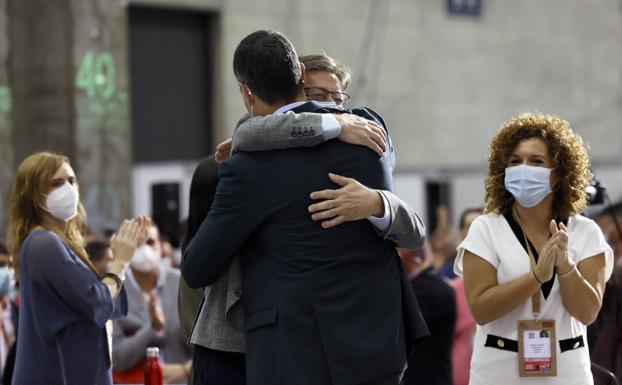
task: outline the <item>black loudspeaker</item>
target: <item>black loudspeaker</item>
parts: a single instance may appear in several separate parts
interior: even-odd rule
[[[178,247],[180,230],[180,187],[179,183],[159,183],[151,185],[152,203],[152,219],[158,226],[161,234],[165,235],[170,239],[171,243],[174,247]]]

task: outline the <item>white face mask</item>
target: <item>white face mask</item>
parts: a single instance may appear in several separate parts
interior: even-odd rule
[[[550,168],[532,166],[521,164],[523,165],[508,167],[505,170],[505,189],[510,192],[521,206],[528,208],[533,207],[540,203],[551,191],[549,179],[552,169]]]
[[[45,207],[41,206],[41,208],[50,213],[54,217],[60,220],[67,222],[75,218],[78,214],[79,193],[76,187],[68,182],[65,182],[63,185],[55,189],[47,195],[46,203]]]
[[[12,293],[12,285],[14,282],[12,279],[12,275],[10,271],[8,266],[3,266],[5,267],[0,267],[0,297],[5,297]]]
[[[148,245],[142,245],[135,250],[134,254],[130,263],[132,268],[136,269],[137,271],[145,273],[150,271],[156,268],[160,265],[161,259],[161,253],[154,248]]]

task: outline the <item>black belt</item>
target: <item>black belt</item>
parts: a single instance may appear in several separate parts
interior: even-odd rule
[[[513,352],[518,352],[518,341],[497,336],[488,334],[486,339],[485,346]],[[559,342],[560,350],[562,353],[566,351],[571,350],[577,349],[584,346],[584,339],[582,335],[572,338],[557,341]]]

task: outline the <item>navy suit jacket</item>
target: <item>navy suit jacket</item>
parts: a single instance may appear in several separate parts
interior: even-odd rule
[[[315,147],[236,154],[220,166],[220,180],[211,211],[186,250],[181,271],[191,288],[211,284],[231,259],[239,253],[242,259],[247,358],[247,384],[252,385],[351,385],[363,383],[402,371],[406,364],[407,352],[417,339],[428,333],[409,285],[404,276],[394,245],[378,236],[368,220],[345,223],[330,229],[324,229],[309,217],[308,206],[313,203],[308,195],[313,191],[337,187],[327,178],[329,172],[353,178],[374,189],[390,189],[392,180],[389,162],[368,149],[333,140]],[[293,111],[328,111],[314,103],[307,103]],[[371,110],[359,109],[351,112],[380,122]]]

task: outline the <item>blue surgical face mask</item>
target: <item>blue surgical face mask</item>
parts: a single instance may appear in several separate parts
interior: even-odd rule
[[[514,197],[517,202],[522,206],[528,208],[538,205],[551,191],[549,179],[552,169],[550,168],[531,166],[525,164],[505,168],[505,187]]]

